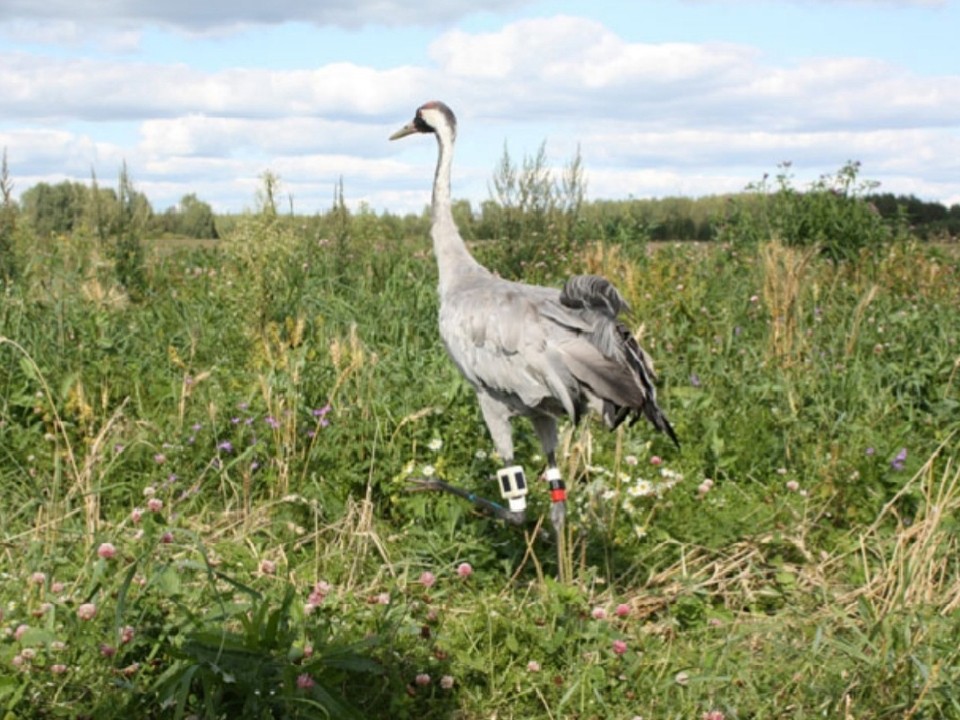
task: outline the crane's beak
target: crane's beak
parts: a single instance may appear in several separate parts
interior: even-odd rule
[[[389,137],[390,141],[396,140],[415,133],[419,132],[414,121],[411,121]]]

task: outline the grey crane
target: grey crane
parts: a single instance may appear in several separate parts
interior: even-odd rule
[[[451,169],[457,122],[450,108],[437,100],[418,107],[414,119],[391,136],[391,141],[416,133],[434,133],[440,148],[432,192],[432,240],[439,271],[439,331],[450,357],[475,390],[483,416],[498,454],[507,467],[497,472],[502,496],[509,500],[510,509],[438,480],[421,481],[426,488],[447,491],[468,499],[510,522],[523,523],[527,485],[522,467],[515,466],[511,419],[519,415],[530,419],[547,461],[545,476],[551,488],[551,523],[559,538],[566,514],[564,481],[557,466],[558,418],[567,416],[576,424],[590,410],[597,411],[610,429],[643,416],[680,446],[675,432],[657,404],[653,373],[649,357],[618,317],[629,305],[609,280],[593,275],[572,276],[561,289],[529,285],[500,278],[478,263],[466,247],[454,221],[451,208]]]

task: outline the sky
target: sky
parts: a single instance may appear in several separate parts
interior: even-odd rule
[[[161,212],[191,192],[221,213],[252,209],[264,171],[279,175],[281,197],[299,213],[328,210],[341,177],[348,206],[419,213],[429,201],[437,144],[426,136],[387,141],[426,100],[443,99],[459,117],[452,195],[477,204],[490,197],[491,177],[505,147],[516,163],[545,146],[550,165],[562,169],[580,150],[590,199],[691,197],[740,191],[788,160],[798,188],[855,160],[862,163],[861,178],[879,182],[879,191],[960,204],[960,0],[454,0],[80,0],[0,0],[0,148],[5,148],[15,195],[39,182],[79,181],[115,185],[123,162],[135,187]]]

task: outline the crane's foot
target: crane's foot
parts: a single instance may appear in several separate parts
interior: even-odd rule
[[[478,496],[471,492],[435,478],[422,478],[416,477],[407,479],[410,486],[408,492],[439,491],[449,493],[473,503],[476,507],[498,519],[514,525],[523,525],[526,521],[525,511],[513,511],[493,501]]]

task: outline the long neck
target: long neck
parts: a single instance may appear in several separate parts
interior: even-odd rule
[[[458,277],[479,272],[487,272],[469,253],[453,219],[451,199],[451,173],[454,139],[449,127],[441,127],[436,132],[439,149],[439,155],[434,182],[432,200],[432,224],[431,233],[440,276],[440,290],[442,295]]]

